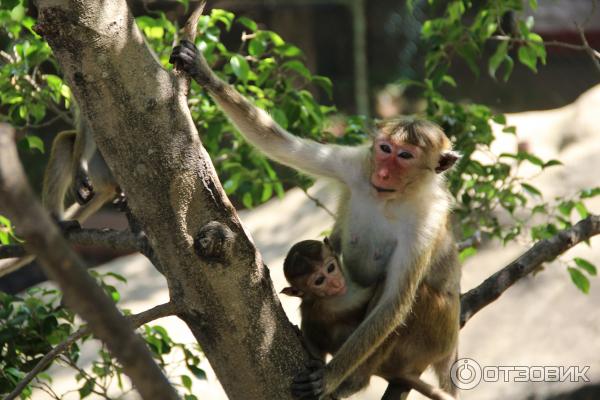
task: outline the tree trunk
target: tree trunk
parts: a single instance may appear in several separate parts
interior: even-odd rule
[[[168,283],[171,299],[183,310],[180,316],[187,324],[201,345],[230,399],[290,399],[290,379],[301,369],[307,356],[293,327],[286,318],[261,258],[222,189],[210,160],[202,145],[188,109],[186,95],[172,72],[164,70],[146,45],[124,0],[38,0],[39,20],[36,28],[50,44],[78,101],[84,115],[89,119],[97,145],[127,196],[129,206],[146,233]]]

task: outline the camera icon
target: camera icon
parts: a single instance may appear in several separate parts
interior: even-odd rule
[[[457,360],[452,366],[450,372],[451,381],[456,387],[462,390],[469,390],[475,388],[480,382],[482,378],[482,370],[480,365],[475,360],[468,358],[463,358]]]

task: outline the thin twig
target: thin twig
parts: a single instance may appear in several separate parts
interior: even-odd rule
[[[44,356],[26,376],[22,379],[8,396],[3,400],[12,400],[16,399],[32,380],[50,364],[54,359],[67,350],[73,344],[78,340],[91,333],[87,326],[80,329],[71,335],[64,341],[57,345]],[[174,303],[170,302],[153,307],[138,314],[126,316],[133,327],[137,328],[154,320],[169,316],[175,315],[178,311]]]
[[[585,35],[584,29],[580,26],[576,24],[580,37],[585,47],[585,52],[589,55],[597,70],[600,72],[600,52],[597,51],[590,46]]]
[[[558,41],[554,41],[532,42],[531,40],[509,37],[511,36],[499,35],[495,35],[490,37],[491,40],[502,41],[506,41],[518,44],[529,44],[531,43],[542,44],[547,47],[559,47],[571,49],[571,50],[584,51],[589,54],[593,61],[595,66],[598,70],[600,72],[600,52],[590,46],[586,39],[582,29],[578,27],[579,33],[583,44],[575,44]]]
[[[467,248],[472,247],[477,247],[481,244],[482,240],[482,235],[481,231],[476,231],[472,236],[468,238],[463,241],[457,243],[457,248],[459,252]]]
[[[334,213],[330,210],[317,198],[313,196],[308,193],[307,189],[302,188],[303,191],[306,196],[318,207],[322,209],[333,218],[335,219],[336,218],[335,213]]]

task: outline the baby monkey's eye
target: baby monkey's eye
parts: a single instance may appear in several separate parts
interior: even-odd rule
[[[317,286],[319,286],[323,284],[325,280],[325,277],[323,276],[321,276],[315,280],[314,284]]]
[[[335,269],[335,265],[334,263],[330,263],[327,268],[327,272],[330,273],[332,273]]]
[[[398,154],[398,158],[409,159],[413,158],[413,156],[410,152],[404,151],[403,151]]]
[[[390,145],[384,143],[380,145],[380,149],[385,153],[391,153],[392,150]]]

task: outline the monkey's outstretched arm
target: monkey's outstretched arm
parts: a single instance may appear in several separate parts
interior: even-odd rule
[[[170,60],[175,66],[184,70],[197,82],[206,89],[223,111],[245,137],[250,142],[276,161],[315,176],[324,176],[345,181],[351,180],[358,172],[356,159],[366,159],[369,150],[365,147],[346,147],[322,144],[297,137],[288,132],[276,123],[267,112],[255,106],[231,86],[222,80],[211,70],[202,54],[196,48],[193,43],[183,40],[180,46],[175,47],[171,56]]]

